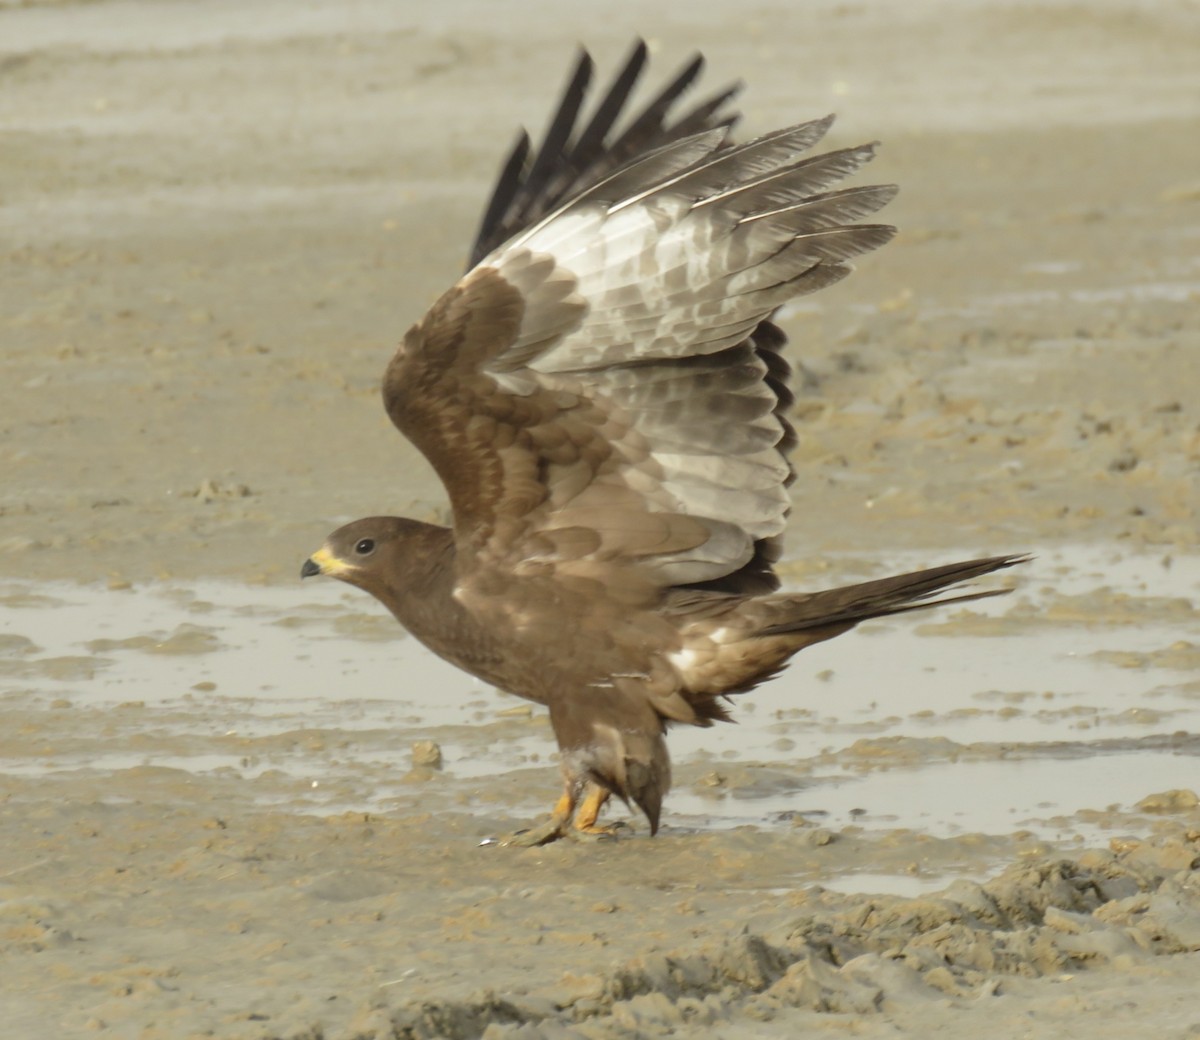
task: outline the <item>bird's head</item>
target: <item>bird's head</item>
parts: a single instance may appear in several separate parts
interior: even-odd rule
[[[352,522],[336,530],[328,536],[323,545],[304,562],[300,573],[301,579],[321,574],[334,577],[353,585],[364,586],[373,584],[372,578],[386,574],[396,554],[399,541],[404,533],[399,518],[371,517]]]
[[[397,517],[370,517],[354,521],[336,530],[328,536],[323,545],[303,563],[300,573],[301,578],[326,575],[359,587],[386,601],[388,594],[421,583],[426,574],[445,565],[444,555],[451,544],[451,532],[445,528]]]

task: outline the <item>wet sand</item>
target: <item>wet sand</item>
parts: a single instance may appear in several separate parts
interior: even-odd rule
[[[264,1038],[910,1035],[1181,1037],[1200,1031],[1200,522],[1200,69],[1193,58],[1200,18],[1190,6],[927,4],[665,6],[648,15],[619,3],[602,20],[538,2],[515,11],[482,4],[101,2],[0,7],[0,323],[5,368],[0,413],[0,954],[8,1035]],[[433,659],[349,589],[296,581],[299,564],[337,522],[377,512],[439,516],[441,491],[424,463],[387,425],[376,384],[396,339],[458,272],[489,179],[518,122],[539,128],[577,40],[610,68],[636,31],[651,39],[660,75],[701,47],[711,88],[743,76],[746,134],[838,110],[832,145],[885,141],[866,178],[903,187],[887,214],[902,234],[847,281],[784,314],[802,380],[787,582],[809,588],[982,552],[1035,551],[1007,598],[864,628],[802,654],[782,678],[738,702],[739,726],[671,734],[677,783],[654,841],[635,818],[621,841],[518,851],[486,843],[544,812],[558,780],[546,718]]]

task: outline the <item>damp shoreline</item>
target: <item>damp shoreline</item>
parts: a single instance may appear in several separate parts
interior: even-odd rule
[[[608,4],[605,19],[555,6],[312,1],[0,3],[0,367],[0,961],[10,1035],[170,1040],[754,1038],[970,1035],[981,1040],[1194,1036],[1200,945],[1200,628],[1200,155],[1196,11],[1184,4],[1039,4],[878,3]],[[708,60],[704,91],[742,77],[745,136],[837,111],[829,147],[884,141],[858,182],[902,185],[886,216],[901,232],[842,283],[785,309],[799,445],[783,576],[789,588],[822,588],[977,555],[1031,551],[1008,596],[868,625],[799,654],[782,677],[735,702],[738,725],[670,731],[675,781],[654,840],[634,816],[618,841],[523,850],[493,844],[547,812],[559,781],[545,713],[433,660],[369,599],[334,583],[298,583],[299,565],[338,523],[388,513],[445,522],[437,478],[382,414],[378,380],[402,333],[455,278],[496,166],[520,123],[537,133],[577,44],[591,47],[603,79],[638,34],[648,39],[656,83],[700,48]]]

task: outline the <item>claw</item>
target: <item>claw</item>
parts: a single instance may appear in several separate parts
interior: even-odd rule
[[[536,827],[519,831],[500,840],[499,844],[503,846],[520,847],[536,847],[548,844],[565,836],[567,832],[565,826],[552,819]]]
[[[502,845],[520,847],[534,847],[547,844],[564,836],[575,809],[575,803],[569,793],[565,793],[556,804],[548,820],[536,827],[519,831],[501,841]]]
[[[607,825],[594,825],[586,827],[579,826],[577,821],[576,825],[566,835],[573,840],[586,843],[591,843],[609,841],[616,841],[627,828],[623,822],[617,822]]]
[[[519,831],[499,841],[500,845],[516,847],[538,847],[565,837],[584,842],[592,842],[616,839],[624,824],[599,825],[596,821],[601,810],[609,798],[609,792],[597,784],[589,783],[585,797],[578,803],[570,786],[556,804],[549,818],[540,825]]]

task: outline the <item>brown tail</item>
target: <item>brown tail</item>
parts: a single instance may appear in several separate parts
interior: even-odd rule
[[[839,625],[851,626],[864,620],[947,604],[975,600],[1002,594],[1010,590],[997,589],[933,599],[928,598],[940,591],[1000,569],[1026,562],[1033,557],[1026,554],[1015,554],[961,562],[810,594],[774,596],[760,603],[772,605],[777,620],[755,632],[755,636],[769,636]]]
[[[624,786],[618,793],[627,803],[631,798],[648,818],[652,836],[658,831],[662,802],[671,785],[671,769],[665,741],[660,733],[650,734],[625,734],[627,756],[624,761]]]

